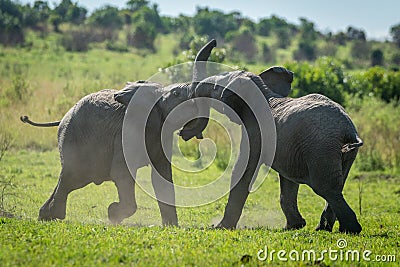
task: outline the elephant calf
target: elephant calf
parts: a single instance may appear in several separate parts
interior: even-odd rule
[[[182,109],[181,113],[170,120],[165,120],[171,111],[189,98],[187,93],[194,83],[173,84],[165,87],[158,83],[142,81],[127,83],[126,87],[119,91],[107,89],[85,96],[74,105],[65,115],[61,121],[46,123],[37,123],[30,121],[27,116],[22,116],[21,120],[32,125],[42,127],[49,127],[58,126],[58,144],[62,168],[57,186],[51,196],[40,209],[39,218],[43,220],[64,219],[66,214],[66,203],[68,194],[74,190],[81,188],[92,182],[96,184],[100,184],[105,181],[113,181],[118,189],[119,202],[111,203],[108,209],[109,220],[114,223],[119,223],[124,219],[134,214],[137,208],[135,197],[135,177],[132,177],[140,167],[151,164],[152,168],[151,180],[161,213],[163,225],[178,225],[175,203],[175,197],[171,166],[167,154],[172,151],[172,132],[168,132],[165,140],[161,141],[161,131],[165,123],[171,131],[178,129],[190,118],[199,112],[191,107],[187,110]],[[135,94],[140,97],[139,106],[133,108],[139,112],[133,114],[133,118],[129,118],[130,143],[134,156],[134,163],[128,166],[125,161],[122,138],[123,124],[126,112],[131,99]],[[208,61],[212,48],[216,45],[215,41],[211,41],[200,50],[196,57],[195,62]],[[193,80],[202,79],[206,71],[205,64],[194,64],[193,73]],[[144,125],[136,121],[136,116],[143,116],[141,106],[152,107]]]
[[[59,126],[58,133],[58,144],[62,168],[57,186],[51,196],[40,209],[39,218],[43,220],[64,219],[66,214],[66,203],[68,194],[74,190],[81,188],[92,182],[98,185],[105,181],[113,180],[116,185],[120,201],[112,203],[108,209],[109,220],[114,223],[119,223],[124,219],[134,214],[137,208],[135,197],[135,182],[126,165],[122,149],[121,132],[126,107],[114,100],[114,95],[118,90],[103,90],[84,97],[69,110],[61,121],[49,123],[34,123],[26,116],[21,117],[22,121],[32,125],[44,127]],[[150,90],[160,89],[162,85],[156,84],[146,84]],[[128,87],[143,86],[144,84],[130,83]],[[139,164],[144,165],[144,162]]]
[[[287,228],[292,229],[304,227],[306,223],[299,212],[297,206],[297,197],[299,184],[307,184],[319,195],[325,199],[327,204],[322,214],[317,230],[324,230],[331,231],[337,217],[340,224],[340,231],[352,233],[359,233],[362,229],[354,213],[345,200],[342,194],[343,187],[359,147],[363,144],[351,120],[342,107],[325,96],[313,94],[298,98],[291,98],[287,97],[292,79],[292,73],[282,68],[272,68],[258,75],[247,72],[233,72],[209,77],[200,82],[194,89],[193,97],[211,97],[219,99],[235,111],[241,119],[242,131],[247,131],[248,135],[250,152],[248,162],[242,151],[246,151],[247,146],[242,140],[238,160],[233,171],[231,180],[233,184],[223,218],[218,227],[227,228],[235,228],[241,215],[244,204],[248,196],[253,175],[258,172],[261,163],[269,164],[268,151],[262,151],[262,138],[268,138],[262,136],[258,123],[254,116],[253,111],[242,98],[251,99],[251,90],[259,90],[270,108],[276,129],[276,149],[271,168],[279,172],[281,191],[281,206],[287,220]],[[208,120],[204,119],[193,123],[194,127],[182,130],[181,135],[186,140],[203,131],[207,124]],[[242,164],[246,166],[244,174],[238,173]],[[236,88],[235,93],[230,89]]]

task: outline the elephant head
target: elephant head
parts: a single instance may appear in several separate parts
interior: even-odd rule
[[[190,99],[194,94],[195,89],[199,83],[201,81],[207,76],[206,69],[206,62],[210,55],[212,50],[216,45],[216,41],[213,39],[201,48],[194,61],[192,82],[184,84],[173,84],[162,88],[161,84],[145,81],[138,81],[133,83],[129,82],[127,83],[125,88],[121,90],[114,95],[115,100],[127,106],[139,87],[157,87],[159,92],[163,93],[165,95],[159,100],[161,101],[160,105],[168,105],[168,108],[179,104],[186,100]],[[185,141],[195,136],[200,139],[202,138],[202,133],[194,134],[191,129],[195,129],[200,128],[203,123],[202,120],[193,120],[186,124],[184,128],[185,130],[179,133],[184,137]],[[204,114],[204,113],[208,114],[210,110],[196,104],[197,113]],[[186,135],[191,137],[186,139],[185,139]]]
[[[118,102],[126,106],[128,106],[129,103],[132,98],[138,90],[140,88],[142,88],[146,90],[150,94],[155,94],[155,90],[160,90],[162,87],[162,85],[158,83],[151,82],[140,80],[141,81],[133,82],[127,82],[124,88],[114,94],[114,99]]]
[[[223,90],[236,79],[245,75],[246,71],[234,71],[208,77],[197,83],[197,84],[191,97],[206,97],[213,98],[217,100],[221,100]],[[293,72],[282,67],[276,66],[267,69],[258,75],[266,86],[273,92],[282,97],[288,96],[291,90],[291,84],[293,80]],[[206,127],[208,123],[208,117],[204,117],[193,120],[190,124],[191,128],[187,129],[190,126],[186,124],[180,133],[184,140],[188,140],[194,136],[202,132]],[[222,102],[220,105],[212,107],[222,113]],[[201,111],[208,107],[203,107],[198,109]],[[208,109],[208,113],[204,112],[201,114],[210,114]],[[190,132],[190,134],[186,133]]]

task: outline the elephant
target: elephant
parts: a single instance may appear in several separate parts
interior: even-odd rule
[[[242,125],[242,133],[246,130],[248,135],[250,148],[249,159],[243,159],[242,154],[244,148],[243,137],[237,162],[232,173],[230,193],[223,217],[217,228],[235,228],[241,215],[244,204],[248,196],[251,185],[253,175],[258,173],[260,167],[259,160],[263,163],[268,163],[261,148],[261,135],[259,126],[250,107],[236,93],[229,89],[231,86],[236,87],[242,96],[248,95],[251,87],[261,91],[271,110],[276,129],[276,149],[271,168],[279,173],[280,181],[280,203],[287,222],[286,229],[297,229],[305,226],[306,222],[298,210],[297,199],[299,184],[305,184],[311,187],[314,192],[327,201],[316,230],[322,230],[331,231],[337,218],[340,224],[339,231],[350,233],[359,233],[362,229],[354,213],[345,200],[342,194],[343,187],[351,167],[356,157],[359,147],[364,144],[357,133],[356,129],[349,116],[341,106],[323,95],[312,94],[298,98],[287,97],[293,77],[293,73],[283,68],[275,67],[265,71],[259,75],[248,72],[232,72],[209,77],[198,83],[191,94],[193,98],[198,97],[212,97],[220,100],[234,110],[241,120],[231,120]],[[204,118],[200,121],[194,122],[187,131],[184,127],[180,132],[184,140],[188,140],[203,130],[207,126],[208,120]],[[238,174],[239,164],[247,164],[243,175]],[[267,81],[271,76],[271,82]]]
[[[57,185],[50,197],[39,210],[39,220],[45,220],[64,219],[66,215],[66,202],[69,193],[85,186],[92,182],[98,185],[105,181],[113,181],[116,185],[119,197],[119,202],[111,203],[108,208],[108,217],[111,222],[116,224],[121,222],[135,213],[137,209],[135,194],[135,181],[133,175],[138,168],[145,166],[152,162],[152,169],[151,180],[157,198],[163,225],[179,225],[175,205],[175,196],[172,176],[171,165],[162,149],[160,136],[162,127],[169,112],[179,104],[187,100],[189,88],[196,86],[192,83],[173,84],[165,87],[158,83],[142,81],[128,83],[121,91],[108,89],[87,95],[77,102],[65,115],[61,121],[46,123],[35,123],[26,116],[21,117],[22,121],[38,127],[49,127],[58,126],[58,145],[62,168]],[[133,120],[132,131],[134,136],[132,141],[135,154],[135,160],[133,169],[128,168],[123,152],[122,135],[123,121],[130,99],[137,93],[140,88],[143,98],[140,103],[156,103],[150,113],[146,125],[137,125]],[[207,60],[216,41],[207,44],[200,50],[195,60],[193,75],[193,80],[202,79],[199,75],[205,72],[198,63]],[[184,116],[171,121],[172,129],[179,129],[187,120]],[[145,126],[146,142],[146,148],[140,142],[136,142],[137,134],[142,133]],[[172,132],[164,144],[168,147],[172,148]],[[186,112],[181,113],[190,116],[192,109],[195,114],[197,112],[191,108]],[[164,179],[170,183],[163,183]]]

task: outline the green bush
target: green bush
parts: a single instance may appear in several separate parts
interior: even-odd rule
[[[348,105],[347,110],[356,126],[360,136],[365,144],[360,148],[358,157],[356,161],[356,165],[359,170],[366,171],[386,170],[400,171],[400,133],[399,129],[400,113],[399,103],[395,102],[387,103],[376,97],[365,97],[362,99],[353,97],[347,100]]]
[[[295,73],[295,77],[292,85],[293,89],[291,96],[298,97],[313,93],[318,93],[324,95],[341,104],[344,104],[344,93],[349,91],[342,65],[337,61],[331,58],[323,57],[317,60],[314,66],[309,63],[292,63],[286,64],[286,67]]]
[[[350,86],[354,92],[361,96],[372,95],[376,96],[382,99],[387,102],[389,102],[393,100],[398,101],[400,98],[400,72],[396,71],[391,71],[387,70],[382,67],[372,67],[366,71],[357,73],[349,76]]]

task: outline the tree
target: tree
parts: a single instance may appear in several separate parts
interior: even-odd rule
[[[78,3],[74,3],[70,0],[62,0],[59,5],[54,8],[53,13],[51,19],[51,21],[56,31],[58,31],[58,25],[63,22],[69,22],[75,24],[80,24],[85,21],[87,12],[87,9],[78,5]]]
[[[347,31],[346,35],[349,40],[353,40],[364,41],[365,43],[366,39],[366,35],[364,31],[360,29],[355,28],[351,26],[350,25],[347,29]]]
[[[270,20],[265,18],[260,20],[256,27],[257,31],[258,34],[262,36],[269,36],[271,32],[272,28],[272,24]]]
[[[207,35],[213,38],[224,38],[226,34],[230,31],[234,31],[239,29],[239,25],[236,19],[235,14],[225,14],[219,11],[215,10],[210,11],[207,7],[203,8],[198,7],[196,15],[192,19],[195,32],[199,35]]]
[[[383,66],[383,62],[384,58],[383,52],[379,49],[376,49],[372,51],[371,58],[371,66]]]
[[[241,53],[245,56],[247,60],[251,60],[256,56],[257,52],[256,40],[252,32],[248,27],[242,26],[240,29],[231,36],[232,39],[233,49]]]
[[[24,25],[22,7],[12,1],[8,0],[0,0],[0,43],[7,45],[19,44],[24,42],[24,34],[23,27]]]
[[[314,42],[309,42],[306,40],[301,40],[296,51],[294,51],[294,58],[297,60],[305,60],[310,61],[315,60],[317,54],[316,51],[316,46]]]
[[[279,49],[280,48],[287,48],[291,43],[291,37],[289,29],[285,27],[281,27],[276,29],[275,32],[277,39]]]
[[[333,41],[337,44],[344,46],[346,44],[347,38],[347,37],[346,33],[345,33],[341,31],[342,32],[339,32],[333,36]]]
[[[128,45],[131,45],[137,48],[146,48],[152,50],[154,50],[154,41],[157,35],[157,33],[154,27],[150,24],[146,23],[142,20],[136,27],[133,33],[134,34],[128,34],[127,37],[127,41]]]
[[[275,59],[275,54],[272,48],[271,48],[265,43],[263,43],[262,46],[262,60],[266,63],[270,63],[274,61]]]
[[[95,10],[93,13],[89,18],[89,24],[93,25],[94,26],[106,29],[114,30],[119,29],[122,27],[124,22],[122,17],[120,15],[118,8],[111,6],[107,5],[103,7]]]
[[[368,57],[370,54],[370,47],[368,43],[364,41],[360,40],[354,40],[351,47],[351,55],[353,58],[360,59],[368,59]]]
[[[139,48],[146,48],[154,51],[154,42],[158,32],[163,32],[164,28],[163,24],[158,12],[158,6],[156,5],[151,6],[153,7],[143,6],[138,11],[133,14],[132,18],[132,22],[135,26],[133,33],[127,33],[127,44]]]
[[[144,7],[148,6],[149,2],[150,1],[144,0],[129,0],[126,4],[129,10],[133,12],[134,12]]]
[[[306,41],[309,42],[314,42],[317,38],[318,33],[316,31],[314,25],[314,23],[309,21],[305,18],[300,18],[301,26],[300,24],[300,29],[301,39]]]
[[[399,24],[392,26],[390,30],[390,33],[392,37],[393,41],[397,46],[399,49],[400,47],[400,22]]]
[[[50,15],[51,10],[50,9],[46,1],[35,1],[32,8],[29,3],[27,5],[23,7],[22,12],[23,10],[23,24],[35,30],[38,25],[39,24],[45,24],[47,21]]]

